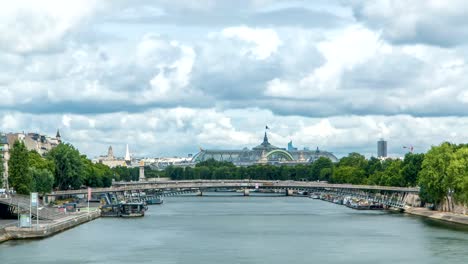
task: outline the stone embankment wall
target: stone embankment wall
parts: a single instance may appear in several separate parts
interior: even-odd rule
[[[454,199],[451,197],[446,197],[444,201],[437,206],[436,208],[438,211],[449,212],[460,214],[468,214],[468,205],[464,205],[458,202]]]
[[[421,206],[421,202],[420,198],[418,194],[409,193],[405,196],[404,201],[404,203],[408,206],[415,207],[419,207]]]
[[[100,216],[100,211],[89,213],[89,215],[85,214],[79,215],[65,219],[49,224],[47,224],[43,227],[37,229],[31,228],[27,228],[7,227],[5,230],[8,238],[13,239],[20,239],[41,238],[50,236],[63,231],[74,227],[97,218]]]
[[[10,239],[9,235],[6,232],[4,228],[0,228],[0,243],[6,241]]]

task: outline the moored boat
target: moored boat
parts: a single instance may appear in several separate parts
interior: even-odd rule
[[[144,203],[140,202],[133,202],[131,203],[127,203],[121,204],[121,217],[141,217],[145,215],[145,212],[147,208],[145,207]]]
[[[150,205],[154,205],[163,204],[164,201],[162,197],[152,197],[146,200],[146,204]]]

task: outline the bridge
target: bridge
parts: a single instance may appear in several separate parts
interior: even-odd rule
[[[119,194],[122,196],[126,193],[131,193],[152,192],[159,196],[173,196],[190,193],[196,193],[201,196],[204,192],[216,190],[241,190],[245,195],[249,195],[251,190],[274,190],[278,192],[284,191],[285,195],[290,195],[294,191],[299,191],[327,193],[331,193],[365,199],[381,203],[388,206],[404,209],[406,197],[411,194],[415,195],[419,195],[419,188],[407,187],[399,187],[368,185],[336,184],[317,182],[291,181],[243,180],[191,180],[189,181],[160,181],[126,182],[115,182],[112,187],[106,188],[96,188],[92,189],[92,194],[109,193]],[[29,212],[29,196],[15,195],[11,195],[7,198],[0,198],[0,215],[16,215],[20,212]],[[32,214],[35,218],[52,220],[63,217],[64,212],[60,212],[55,208],[51,208],[40,204],[38,215],[36,215],[36,210],[32,210]],[[87,195],[87,189],[81,189],[77,190],[70,190],[56,191],[46,195],[44,200],[49,202],[53,200],[57,197],[69,197],[77,195]]]
[[[114,193],[118,194],[131,193],[152,192],[157,194],[157,196],[172,196],[190,193],[196,193],[201,196],[204,192],[216,190],[240,190],[244,192],[244,195],[249,195],[251,190],[275,190],[277,193],[283,191],[286,195],[290,195],[293,191],[297,191],[329,193],[334,193],[338,195],[345,195],[358,198],[365,198],[370,201],[380,202],[385,205],[404,209],[406,197],[410,194],[419,195],[419,187],[399,187],[368,185],[334,184],[319,182],[289,181],[245,180],[186,180],[182,181],[160,181],[126,182],[115,182],[112,187],[106,188],[94,188],[91,193]],[[76,190],[56,191],[47,195],[49,200],[53,200],[55,196],[63,197],[67,197],[75,195],[87,195],[87,189]]]
[[[183,189],[197,190],[216,189],[252,189],[256,188],[261,189],[305,190],[338,189],[368,191],[377,191],[407,193],[419,193],[419,187],[396,187],[388,186],[366,185],[338,184],[333,184],[317,182],[291,181],[243,180],[195,180],[191,181],[163,181],[141,182],[115,182],[112,187],[106,188],[96,188],[92,189],[92,193],[122,192],[127,191],[146,191],[150,190],[163,191],[179,191]],[[87,189],[80,189],[78,190],[72,190],[56,191],[46,195],[48,196],[62,196],[82,194],[87,194]]]
[[[30,196],[22,195],[18,195],[10,195],[7,197],[0,197],[0,216],[7,217],[11,217],[16,216],[20,213],[29,213],[30,207]],[[45,206],[39,202],[39,208],[33,207],[31,211],[32,217],[36,219],[38,218],[42,220],[54,220],[60,218],[64,216],[64,212],[59,212],[57,208],[52,208]]]

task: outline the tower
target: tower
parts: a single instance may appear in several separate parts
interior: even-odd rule
[[[107,158],[111,160],[115,159],[114,158],[114,156],[112,146],[109,146],[108,151],[108,153]]]
[[[126,148],[125,161],[128,162],[132,161],[131,160],[129,149],[128,145],[127,143]]]
[[[61,136],[59,130],[60,129],[57,129],[56,138],[59,143],[63,142],[61,140]]]
[[[380,139],[377,143],[377,157],[379,158],[383,157],[383,158],[387,157],[387,141],[383,140],[385,139]]]
[[[145,180],[144,167],[144,162],[142,159],[139,164],[139,181],[143,181]]]

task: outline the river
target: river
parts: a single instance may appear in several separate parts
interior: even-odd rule
[[[10,241],[0,244],[0,263],[158,263],[162,264],[185,263],[332,263],[414,263],[464,263],[468,263],[468,228],[403,214],[374,211],[357,211],[323,201],[294,197],[175,197],[166,199],[163,205],[152,205],[144,218],[133,219],[101,218],[46,239],[27,241]]]

